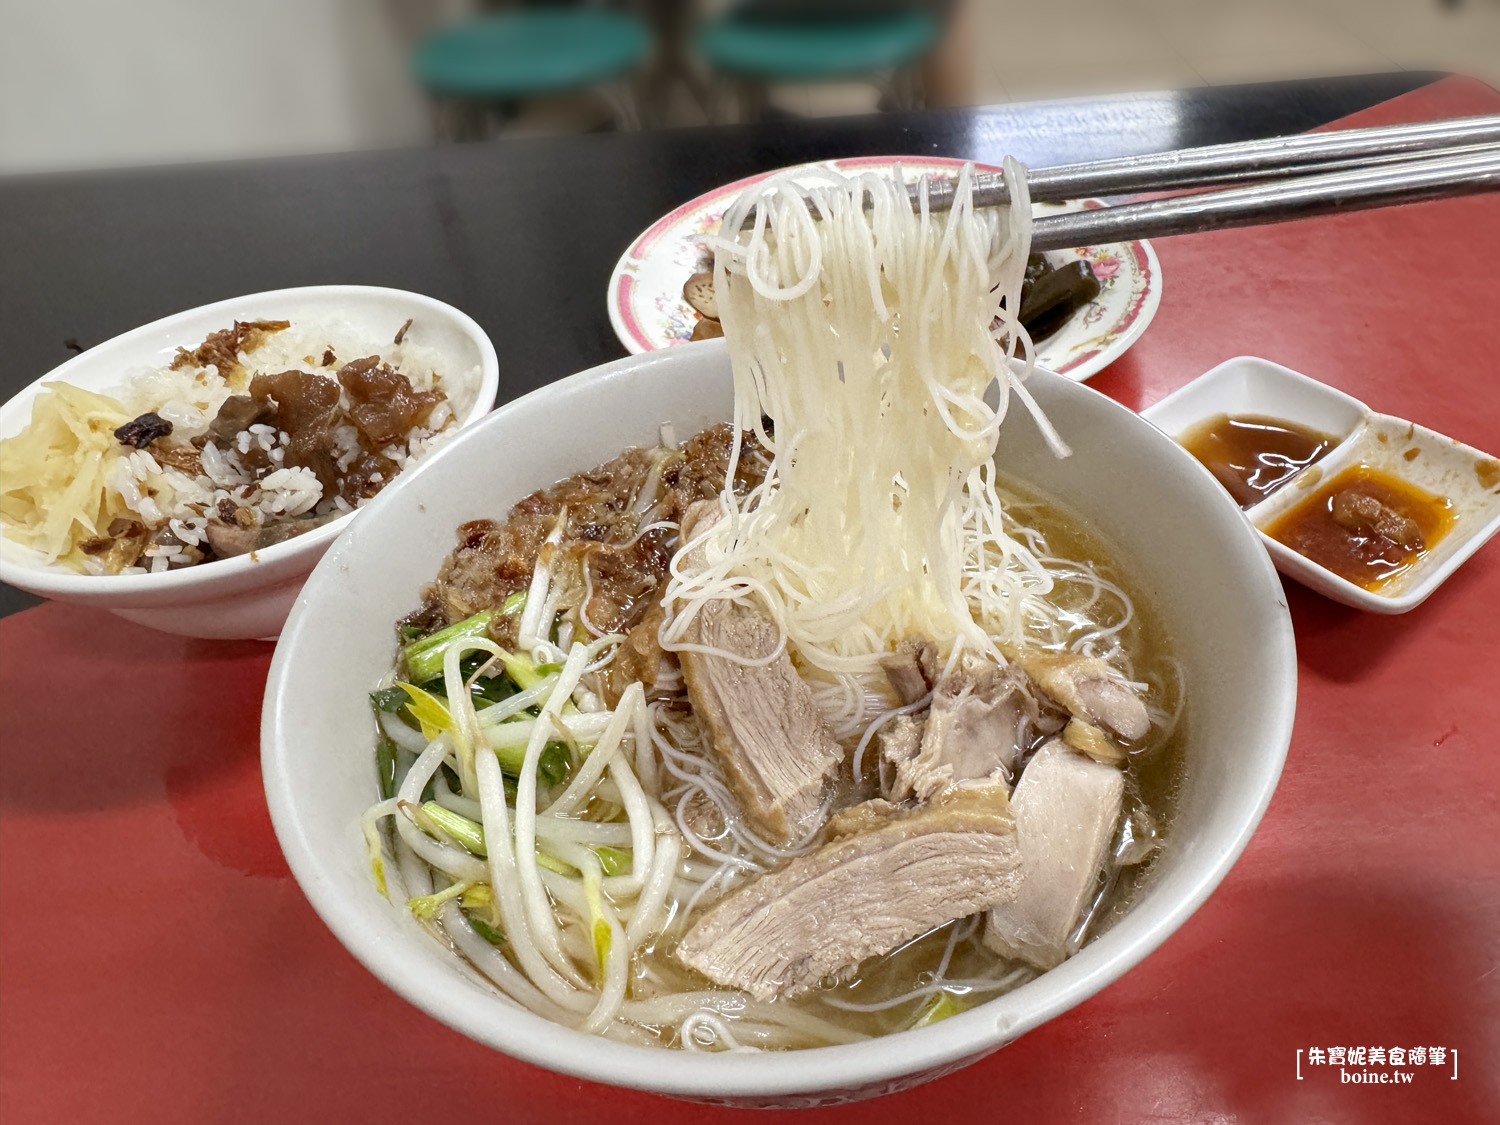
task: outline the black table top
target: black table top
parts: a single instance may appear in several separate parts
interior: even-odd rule
[[[0,398],[7,398],[72,355],[65,340],[87,347],[162,316],[235,295],[290,286],[339,283],[381,285],[423,292],[470,313],[491,337],[500,358],[500,401],[625,353],[610,328],[604,297],[613,265],[637,234],[661,215],[705,190],[758,171],[829,157],[886,154],[955,156],[996,163],[1008,153],[1035,167],[1305,131],[1426,84],[1433,73],[1396,73],[965,109],[490,143],[280,160],[0,180]],[[35,603],[32,597],[0,583],[0,616]]]

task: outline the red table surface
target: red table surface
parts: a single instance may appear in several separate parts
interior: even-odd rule
[[[476,1045],[397,999],[347,954],[319,922],[289,875],[269,825],[258,767],[258,716],[271,645],[190,641],[149,631],[101,613],[48,604],[0,621],[0,696],[5,708],[0,773],[0,1114],[6,1122],[315,1121],[701,1121],[743,1114],[594,1085],[536,1069]],[[1396,618],[1362,614],[1286,584],[1298,641],[1300,686],[1296,729],[1281,786],[1247,852],[1205,906],[1137,970],[1089,1001],[962,1073],[880,1101],[803,1113],[806,1121],[1439,1121],[1500,1122],[1500,546],[1491,544],[1418,610]],[[1495,360],[1495,272],[1500,262],[1500,198],[1486,197],[1161,242],[1165,297],[1151,331],[1093,385],[1138,409],[1233,354],[1261,354],[1482,449],[1500,452],[1500,368]],[[1307,1065],[1309,1047],[1443,1047],[1460,1061],[1411,1066],[1407,1085],[1347,1085],[1336,1067]],[[1500,111],[1500,94],[1453,78],[1357,116],[1354,125]]]

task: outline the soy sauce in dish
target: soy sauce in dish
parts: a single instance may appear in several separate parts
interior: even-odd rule
[[[1223,484],[1243,510],[1255,506],[1302,469],[1323,457],[1341,439],[1289,421],[1256,415],[1219,415],[1206,419],[1180,436],[1177,440]]]
[[[1328,570],[1367,590],[1376,590],[1426,556],[1451,527],[1455,519],[1452,505],[1446,498],[1430,494],[1393,475],[1360,463],[1343,471],[1265,528],[1267,534]]]

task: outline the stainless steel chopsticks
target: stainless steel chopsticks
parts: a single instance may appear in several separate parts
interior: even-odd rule
[[[1474,146],[1500,143],[1500,114],[1414,124],[1296,135],[1028,170],[1027,181],[1031,199],[1036,202],[1252,182],[1318,171],[1332,171],[1401,161],[1436,149],[1458,156]],[[1007,203],[1010,196],[999,174],[981,172],[974,177],[973,196],[976,206],[989,206]],[[952,180],[929,182],[929,209],[938,210],[952,206]],[[909,188],[915,202],[919,185]]]
[[[1032,200],[1038,202],[1177,189],[1211,189],[1185,195],[1037,218],[1031,244],[1036,251],[1285,221],[1327,214],[1500,190],[1500,114],[1415,124],[1299,135],[1029,170],[1026,179]],[[1001,175],[979,172],[972,181],[975,206],[1004,205],[1010,196]],[[926,185],[926,200],[930,212],[952,208],[954,180],[931,178]],[[914,208],[920,206],[922,186],[920,180],[908,186]],[[753,207],[744,223],[754,224]]]
[[[1460,155],[1435,154],[1364,168],[1307,175],[1245,187],[1206,192],[1038,218],[1033,225],[1032,250],[1056,250],[1099,243],[1281,222],[1329,214],[1500,190],[1500,145],[1474,146]]]

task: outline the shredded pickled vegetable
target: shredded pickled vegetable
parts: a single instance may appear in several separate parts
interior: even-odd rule
[[[47,384],[33,402],[30,425],[18,435],[0,441],[0,522],[7,537],[38,552],[48,564],[59,560],[81,570],[82,558],[78,543],[105,534],[113,518],[133,516],[111,481],[123,449],[112,433],[131,417],[116,399],[59,382]]]

